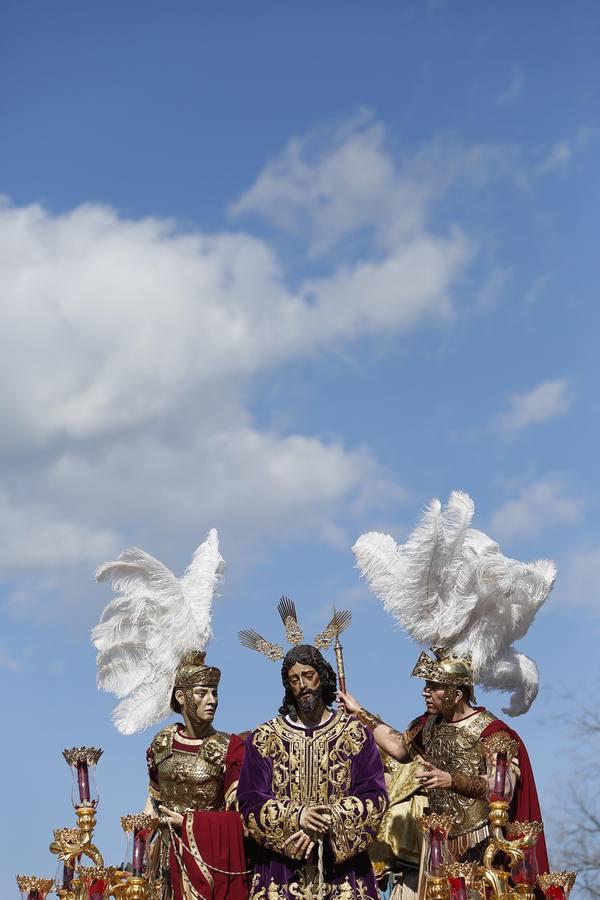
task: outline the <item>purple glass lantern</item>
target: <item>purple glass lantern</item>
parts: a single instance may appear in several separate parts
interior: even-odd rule
[[[453,820],[449,815],[432,814],[416,818],[417,825],[424,834],[426,842],[426,862],[425,869],[428,875],[437,877],[441,875],[443,866],[449,862],[448,847],[448,838]]]
[[[514,789],[514,780],[510,768],[511,763],[518,750],[517,740],[512,739],[506,732],[497,732],[481,740],[488,760],[488,782],[487,797],[490,803],[510,803]]]
[[[524,854],[524,858],[513,862],[511,869],[511,879],[515,886],[522,885],[535,886],[539,870],[536,853],[536,847],[538,839],[543,830],[542,822],[516,821],[506,825],[507,838],[516,842]]]
[[[95,771],[97,763],[103,751],[97,748],[89,747],[80,747],[63,750],[63,755],[71,770],[72,778],[72,803],[75,809],[86,806],[96,809],[99,799],[95,777]]]
[[[142,812],[141,814],[131,815],[121,817],[122,827],[127,836],[127,845],[126,858],[131,864],[133,877],[145,876],[148,860],[148,846],[151,838],[158,825],[158,819]]]

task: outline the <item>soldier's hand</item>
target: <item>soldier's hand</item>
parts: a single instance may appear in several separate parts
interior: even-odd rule
[[[428,763],[424,763],[422,769],[416,772],[416,777],[425,789],[450,789],[452,784],[452,778],[450,773],[437,769]]]
[[[308,859],[315,845],[315,841],[305,831],[301,829],[287,839],[283,845],[284,850],[289,844],[291,851],[289,855],[297,859],[303,857]]]
[[[361,707],[361,705],[355,697],[349,693],[338,690],[336,698],[339,705],[342,705],[345,709],[347,713],[355,715]]]
[[[318,834],[324,834],[329,830],[330,824],[330,812],[328,807],[324,805],[305,806],[300,816],[300,825],[307,830],[316,832]]]
[[[161,820],[163,819],[167,820],[175,827],[180,828],[182,824],[183,820],[183,816],[180,814],[170,809],[163,805],[159,805],[158,808]]]

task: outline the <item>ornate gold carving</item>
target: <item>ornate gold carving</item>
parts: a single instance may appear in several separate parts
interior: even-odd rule
[[[277,661],[284,658],[284,652],[282,647],[268,641],[252,629],[244,629],[239,632],[238,636],[241,644],[249,649],[253,649],[261,653],[269,659],[273,661]]]
[[[524,883],[518,883],[514,888],[514,895],[521,900],[535,900],[535,889],[531,885]]]
[[[321,651],[327,651],[332,642],[336,636],[336,631],[331,622],[323,631],[316,635],[313,642],[315,647]]]
[[[140,829],[155,830],[159,823],[158,817],[157,818],[145,813],[140,813],[138,814],[130,814],[125,816],[121,816],[121,826],[125,832],[132,832]]]
[[[115,867],[95,866],[77,866],[77,871],[81,879],[85,881],[104,880],[108,880],[114,873],[116,871]]]
[[[496,829],[503,828],[508,824],[509,816],[508,811],[509,805],[508,801],[501,800],[499,801],[492,801],[489,805],[489,820],[492,828]]]
[[[377,803],[368,797],[365,803],[356,796],[346,797],[331,805],[332,823],[330,834],[330,841],[336,862],[340,863],[353,856],[368,846],[376,833],[387,807],[387,799],[382,795],[377,798]]]
[[[77,765],[78,762],[85,762],[89,765],[96,765],[103,752],[102,749],[91,747],[76,747],[63,750],[63,755],[65,759],[70,766]]]
[[[427,900],[447,900],[449,893],[448,883],[445,877],[431,875],[427,875],[427,889],[426,894]]]
[[[54,882],[52,878],[46,878],[33,876],[17,875],[16,880],[20,891],[25,892],[39,891],[45,893],[49,892],[52,888]]]
[[[537,883],[544,893],[550,887],[560,887],[566,892],[570,892],[576,879],[576,872],[563,871],[545,873],[537,876]]]
[[[364,727],[355,719],[338,710],[327,724],[315,731],[309,738],[303,728],[291,726],[280,716],[260,726],[254,733],[253,743],[262,757],[272,759],[273,769],[273,790],[278,799],[290,798],[301,803],[327,803],[347,795],[350,790],[352,757],[359,753],[366,739]]]
[[[335,608],[333,617],[325,629],[316,636],[313,642],[317,649],[324,651],[328,650],[333,640],[337,637],[350,626],[352,619],[352,613],[348,610],[342,610],[336,611]]]
[[[221,674],[220,670],[216,667],[206,666],[204,663],[206,653],[203,651],[192,651],[183,656],[178,666],[175,674],[174,685],[177,688],[182,688],[198,686],[218,686],[220,680]]]
[[[62,828],[54,830],[54,839],[49,848],[51,852],[57,856],[59,860],[66,862],[70,865],[82,855],[87,856],[94,864],[99,866],[103,865],[103,857],[99,850],[92,842],[93,831],[95,824],[95,810],[90,807],[79,807],[76,811],[79,823],[79,828]]]
[[[509,762],[517,755],[518,747],[518,742],[514,739],[506,732],[498,731],[489,736],[482,738],[481,742],[485,753],[489,755],[494,755],[498,753],[505,753]]]
[[[225,804],[223,784],[226,754],[231,736],[224,732],[216,732],[199,742],[194,742],[198,748],[196,752],[173,749],[173,740],[177,731],[176,726],[169,726],[157,734],[153,740],[151,747],[158,773],[159,799],[169,808],[181,814],[199,809],[211,811],[223,810]]]
[[[453,862],[443,865],[440,869],[441,873],[444,878],[464,878],[467,885],[471,886],[476,878],[478,873],[479,865],[475,862]]]
[[[455,657],[447,656],[443,658],[432,659],[427,653],[421,652],[411,674],[414,677],[443,684],[459,686],[472,683],[472,672],[470,659],[466,657]],[[442,651],[433,651],[437,654]]]
[[[63,845],[71,844],[71,845],[76,846],[80,844],[82,833],[79,828],[72,828],[66,827],[64,828],[59,828],[54,830],[54,841]]]
[[[258,843],[283,853],[283,846],[286,840],[300,829],[300,814],[303,808],[303,804],[288,800],[269,800],[259,809],[258,822],[254,814],[250,814],[246,823],[248,832]],[[285,854],[291,858],[296,858],[291,845],[285,848]],[[302,858],[301,854],[297,858]]]
[[[339,635],[350,625],[352,616],[349,610],[334,611],[334,615],[327,627],[314,638],[314,646],[320,650],[327,650],[334,638],[337,638],[337,645],[336,658],[341,652],[341,646],[339,642]],[[253,629],[244,629],[237,633],[242,646],[258,651],[272,661],[281,660],[285,655],[282,647],[267,640]],[[295,605],[289,597],[281,596],[277,609],[285,627],[287,642],[293,646],[301,643],[303,639],[303,632],[298,622]],[[340,670],[338,659],[338,674],[342,685],[343,673],[343,664]]]
[[[292,645],[297,645],[301,643],[303,639],[303,632],[298,622],[296,610],[294,602],[288,597],[282,595],[277,608],[284,625],[288,643]]]
[[[92,805],[82,804],[77,807],[76,812],[78,820],[78,827],[82,832],[89,833],[90,837],[95,827],[96,821],[96,810]]]
[[[262,757],[272,761],[272,788],[275,798],[266,802],[257,814],[248,816],[247,827],[249,832],[257,841],[281,852],[284,843],[299,827],[299,814],[305,804],[328,804],[332,814],[331,843],[336,859],[342,861],[367,846],[376,831],[387,805],[384,796],[364,801],[350,795],[352,760],[362,749],[367,739],[365,728],[354,718],[339,710],[332,716],[331,720],[308,736],[303,728],[290,726],[284,718],[279,717],[259,727],[254,734],[252,743]],[[286,855],[293,856],[287,847]]]
[[[433,829],[442,831],[447,835],[449,834],[453,824],[453,819],[452,815],[446,814],[439,814],[433,812],[416,818],[416,823],[421,832],[428,833]]]
[[[467,719],[460,725],[452,725],[432,715],[428,718],[421,732],[423,741],[425,758],[435,767],[452,775],[459,773],[469,776],[483,776],[486,772],[486,758],[481,746],[481,733],[495,718],[490,712],[483,711]],[[451,833],[453,837],[480,828],[487,822],[489,807],[485,797],[475,798],[465,796],[452,790],[435,789],[427,791],[431,812],[451,814],[455,822]]]
[[[543,832],[544,828],[543,823],[538,821],[515,821],[507,823],[506,827],[506,833],[509,838],[522,837],[528,837],[533,836],[537,838]]]
[[[513,863],[524,860],[524,851],[520,848],[532,844],[533,840],[531,837],[510,841],[505,838],[503,830],[508,821],[508,801],[495,801],[490,804],[489,822],[492,828],[492,835],[483,855],[483,866],[480,871],[485,882],[492,887],[493,892],[498,896],[506,893],[506,880],[509,874],[502,870],[494,869],[493,862],[498,853],[503,852]]]
[[[144,878],[135,876],[130,876],[125,884],[125,897],[129,900],[145,900],[150,896],[149,891],[149,886]]]

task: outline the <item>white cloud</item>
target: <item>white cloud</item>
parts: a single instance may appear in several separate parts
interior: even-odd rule
[[[307,242],[309,257],[320,257],[347,241],[353,247],[352,240],[377,251],[386,250],[427,231],[437,200],[458,184],[481,188],[498,179],[506,179],[521,188],[529,184],[531,172],[520,146],[513,144],[477,144],[465,146],[452,137],[441,135],[414,147],[390,149],[386,129],[372,118],[368,111],[362,111],[351,122],[332,130],[318,130],[290,140],[284,150],[267,165],[252,185],[229,209],[233,217],[256,215],[264,218],[273,225]]]
[[[538,165],[536,169],[537,174],[542,175],[547,174],[563,167],[570,161],[573,155],[573,149],[571,143],[566,140],[559,140],[553,145],[545,156]]]
[[[515,143],[487,143],[464,145],[449,135],[440,135],[417,146],[389,148],[391,143],[385,128],[363,109],[353,119],[334,129],[316,129],[305,135],[292,138],[282,152],[270,161],[251,186],[229,209],[233,217],[256,215],[308,244],[308,257],[319,258],[343,246],[384,252],[428,229],[436,200],[456,186],[484,188],[497,180],[505,180],[520,189],[529,189],[534,179],[560,168],[570,157],[574,149],[582,149],[589,138],[583,138],[581,128],[571,141],[559,140],[550,149],[543,147],[531,153]],[[523,84],[522,74],[516,69],[509,89],[498,102],[508,102],[518,96]]]
[[[62,515],[59,504],[51,505],[44,501],[16,501],[14,497],[9,497],[5,489],[0,491],[0,567],[3,572],[13,569],[25,569],[29,571],[58,569],[64,566],[86,564],[93,566],[95,561],[114,551],[117,541],[116,533],[107,528],[96,528],[82,519]]]
[[[475,251],[459,227],[444,234],[426,227],[427,210],[437,190],[427,190],[425,178],[399,177],[377,124],[351,123],[310,173],[322,185],[335,182],[318,209],[309,209],[311,239],[323,248],[344,236],[347,228],[376,227],[377,209],[391,182],[397,190],[376,252],[341,254],[315,277],[291,284],[271,246],[246,232],[182,233],[173,222],[151,218],[131,222],[106,207],[89,204],[58,216],[38,206],[0,205],[0,300],[3,326],[0,336],[0,451],[7,476],[0,484],[0,564],[4,573],[19,573],[20,583],[10,593],[14,607],[30,605],[36,589],[53,591],[57,575],[83,567],[87,571],[127,543],[184,539],[186,546],[213,524],[241,543],[308,533],[340,546],[353,520],[403,494],[366,450],[348,447],[338,440],[257,428],[246,396],[254,376],[369,334],[408,333],[424,324],[449,322],[455,313],[455,291]],[[283,203],[281,224],[293,223],[302,205],[294,175],[289,186],[290,204]],[[415,197],[410,215],[404,201]]]
[[[419,327],[449,323],[457,313],[457,290],[478,250],[474,241],[458,226],[431,225],[436,202],[459,180],[477,186],[497,177],[514,178],[515,148],[486,145],[464,148],[439,138],[409,153],[391,151],[384,128],[364,113],[335,131],[293,139],[232,208],[235,215],[258,213],[304,241],[319,267],[289,276],[272,245],[241,229],[216,233],[182,232],[175,222],[155,218],[133,221],[94,203],[57,215],[39,206],[0,205],[0,430],[5,479],[0,481],[0,563],[5,573],[20,573],[21,581],[11,595],[16,605],[27,606],[36,590],[28,575],[50,591],[60,573],[92,565],[129,542],[189,542],[213,525],[252,544],[266,535],[283,540],[291,534],[314,534],[339,546],[345,539],[342,519],[348,528],[372,505],[381,507],[402,493],[366,450],[345,446],[342,441],[257,427],[248,398],[254,377],[369,335],[409,334]]]
[[[497,96],[496,100],[498,104],[503,105],[515,101],[520,95],[524,86],[524,79],[522,71],[519,67],[514,67],[512,71],[511,80],[506,90]]]
[[[513,437],[527,427],[544,423],[567,412],[572,404],[572,395],[568,381],[564,378],[542,382],[527,392],[512,395],[509,399],[507,410],[498,414],[493,420],[491,424],[492,429],[507,438]]]
[[[380,242],[388,246],[423,230],[430,202],[437,189],[433,177],[422,178],[395,161],[387,150],[385,129],[365,112],[360,114],[350,123],[329,133],[315,132],[301,138],[293,138],[281,154],[263,169],[253,185],[229,208],[235,217],[251,213],[262,215],[279,228],[308,239],[310,255],[316,257],[329,250],[342,239],[362,228],[372,228]]]
[[[201,411],[217,385],[241,379],[335,341],[391,326],[402,332],[427,318],[447,318],[452,287],[470,259],[469,241],[457,230],[444,238],[421,232],[376,262],[349,264],[292,292],[285,284],[284,275],[268,246],[246,234],[179,235],[172,224],[154,220],[127,222],[108,209],[89,206],[55,217],[37,207],[18,209],[6,205],[0,211],[0,294],[4,301],[0,369],[6,389],[0,397],[0,426],[6,435],[43,444],[57,435],[78,439],[141,427],[173,412],[173,404],[202,388]]]
[[[492,515],[490,529],[493,536],[505,540],[517,537],[535,537],[548,527],[562,524],[569,525],[575,523],[579,520],[583,505],[580,499],[570,496],[565,485],[559,479],[552,478],[538,481],[523,488],[517,497],[508,501]]]

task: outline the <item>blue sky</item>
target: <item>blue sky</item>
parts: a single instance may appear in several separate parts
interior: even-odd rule
[[[548,816],[558,808],[571,731],[560,717],[569,694],[584,699],[597,683],[600,541],[597,520],[597,358],[599,258],[597,248],[600,14],[595,3],[220,3],[7,3],[0,13],[0,304],[0,566],[2,613],[0,656],[4,717],[18,739],[2,742],[6,808],[0,881],[9,896],[17,871],[51,875],[54,864],[46,849],[53,828],[70,823],[68,774],[60,750],[82,742],[102,746],[98,843],[112,862],[122,852],[118,816],[142,808],[145,788],[144,753],[150,734],[121,738],[109,722],[112,698],[96,693],[93,651],[86,633],[111,595],[92,581],[96,565],[135,543],[180,572],[210,527],[218,527],[228,570],[217,607],[211,659],[225,671],[218,722],[229,730],[247,729],[273,713],[281,695],[276,667],[238,647],[235,633],[245,625],[279,638],[274,608],[282,592],[295,598],[309,634],[321,630],[333,603],[353,608],[354,624],[345,641],[350,687],[397,727],[419,712],[418,684],[408,678],[417,650],[399,634],[357,576],[350,548],[361,531],[379,529],[402,541],[428,499],[466,489],[476,501],[476,523],[517,559],[554,558],[559,566],[558,584],[521,646],[540,666],[542,690],[531,712],[514,723],[529,744]],[[492,695],[484,701],[499,712],[503,699]]]

